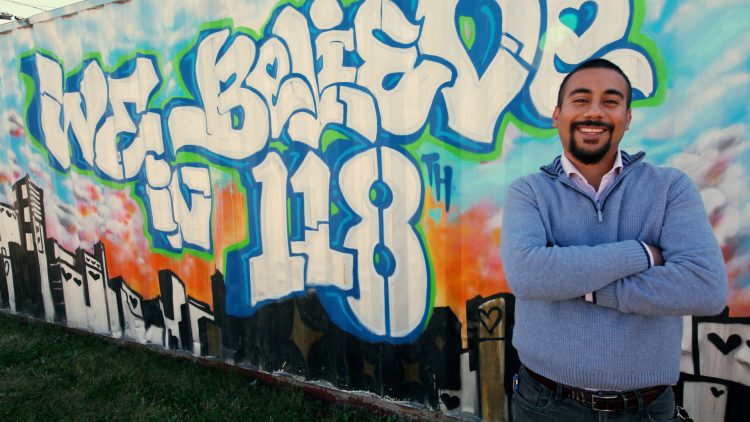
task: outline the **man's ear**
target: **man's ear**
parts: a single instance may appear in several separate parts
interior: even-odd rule
[[[628,130],[631,120],[632,116],[631,109],[629,108],[626,113],[626,119],[625,126],[625,130]]]
[[[558,119],[560,111],[560,105],[556,106],[553,112],[552,118],[553,120],[553,127],[556,128],[558,127]],[[630,120],[629,115],[629,109],[628,112],[628,117],[627,119],[628,125]]]

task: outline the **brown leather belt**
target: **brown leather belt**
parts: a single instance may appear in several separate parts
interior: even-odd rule
[[[588,391],[568,386],[563,384],[559,384],[562,388],[562,393],[563,397],[572,399],[597,411],[620,411],[638,408],[639,404],[638,395],[643,401],[644,405],[651,403],[666,390],[668,386],[662,385],[643,389],[635,391],[617,392],[605,393]],[[532,371],[528,368],[524,367],[527,373],[534,379],[552,391],[557,391],[558,383]]]

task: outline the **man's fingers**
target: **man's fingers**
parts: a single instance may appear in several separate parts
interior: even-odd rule
[[[664,260],[663,258],[661,249],[655,246],[651,245],[647,245],[649,249],[654,260],[654,265],[656,266],[660,266],[664,264]]]

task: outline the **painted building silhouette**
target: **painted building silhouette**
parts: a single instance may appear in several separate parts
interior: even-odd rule
[[[109,279],[104,245],[98,241],[91,252],[82,247],[70,252],[55,239],[46,237],[43,191],[27,176],[14,183],[15,201],[13,205],[0,203],[0,260],[2,264],[0,275],[0,307],[48,321],[65,324],[70,327],[119,338],[129,339],[141,343],[160,344],[168,348],[188,351],[199,357],[219,352],[216,339],[220,337],[209,305],[188,296],[184,284],[177,274],[169,270],[160,270],[159,275],[160,296],[146,300],[121,277]]]

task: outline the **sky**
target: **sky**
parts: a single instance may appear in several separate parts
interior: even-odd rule
[[[80,1],[81,0],[0,0],[0,12],[4,12],[21,18],[25,18],[61,7]]]

